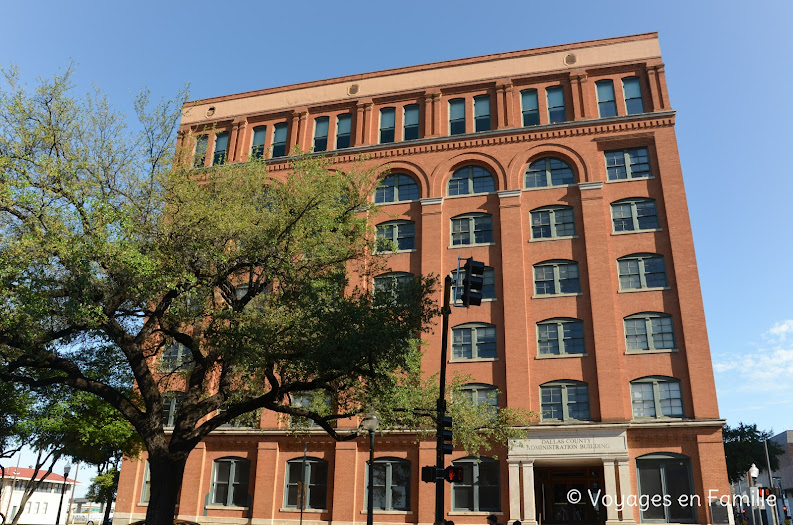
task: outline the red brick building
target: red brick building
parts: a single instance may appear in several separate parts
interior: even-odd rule
[[[492,512],[503,522],[551,523],[722,522],[728,518],[708,504],[709,494],[729,494],[715,389],[696,262],[671,108],[656,34],[646,34],[414,66],[214,98],[187,105],[183,116],[182,131],[213,127],[197,144],[196,163],[243,162],[252,155],[268,156],[271,171],[288,170],[291,147],[333,153],[334,168],[343,170],[364,154],[368,166],[390,171],[373,198],[381,204],[378,233],[400,246],[390,259],[392,280],[408,274],[447,274],[457,268],[459,258],[473,257],[486,263],[485,299],[480,307],[452,309],[449,370],[477,378],[469,389],[475,402],[488,402],[487,392],[498,388],[498,405],[528,409],[542,415],[540,422],[492,458],[466,458],[461,450],[448,459],[466,469],[464,482],[445,486],[448,518],[460,523],[481,523]],[[296,496],[303,446],[272,414],[265,414],[258,429],[222,428],[199,445],[189,458],[178,517],[205,523],[287,525],[299,522]],[[308,441],[306,523],[365,523],[367,442],[335,442],[317,431]],[[420,482],[420,466],[434,464],[434,442],[415,443],[411,436],[387,435],[376,439],[375,523],[433,523],[435,486]],[[145,461],[124,463],[115,517],[119,524],[144,517],[148,483]],[[441,335],[438,327],[428,338],[426,371],[437,371]],[[589,503],[588,489],[628,500],[627,505]],[[654,496],[670,499],[666,505],[636,503]],[[582,492],[581,503],[567,501],[572,488]],[[679,495],[695,495],[693,505]]]

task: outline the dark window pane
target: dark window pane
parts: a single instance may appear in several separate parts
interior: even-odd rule
[[[663,498],[663,492],[660,465],[653,463],[646,463],[637,460],[639,475],[639,482],[641,495],[651,500],[656,494]],[[646,510],[642,510],[642,518],[645,520],[661,520],[666,521],[663,503],[659,505],[649,504]]]

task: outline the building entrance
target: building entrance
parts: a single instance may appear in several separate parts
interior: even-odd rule
[[[537,521],[541,524],[557,525],[570,524],[604,524],[606,517],[606,509],[596,500],[593,506],[590,494],[604,493],[603,466],[588,466],[586,467],[557,467],[549,468],[535,467],[535,496],[537,515]],[[568,495],[575,490],[580,496],[580,501],[572,504]]]

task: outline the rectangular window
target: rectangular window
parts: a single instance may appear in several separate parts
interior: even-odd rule
[[[221,132],[216,134],[215,139],[215,145],[213,157],[212,165],[221,165],[225,163],[227,154],[228,145],[228,141],[229,137],[228,132]]]
[[[523,126],[532,126],[540,124],[537,90],[535,89],[529,89],[521,92]]]
[[[454,99],[449,101],[449,130],[450,135],[464,134],[466,132],[465,127],[465,103],[464,99]]]
[[[319,152],[326,151],[328,142],[329,117],[319,117],[315,119],[314,146],[314,151]]]
[[[596,83],[598,101],[599,113],[600,117],[612,117],[617,115],[617,111],[614,90],[613,81],[609,80],[601,80]]]
[[[482,215],[480,216],[472,216],[452,219],[452,229],[451,231],[452,245],[464,245],[490,243],[493,239],[492,232],[492,215]]]
[[[196,138],[196,144],[193,162],[193,167],[203,167],[205,163],[208,146],[208,135],[201,135]]]
[[[647,147],[640,147],[623,150],[605,152],[608,181],[644,178],[650,178],[651,174]]]
[[[253,137],[251,151],[251,158],[263,158],[265,150],[266,130],[266,126],[260,126],[253,128]]]
[[[626,106],[626,110],[628,115],[644,113],[644,108],[639,77],[631,77],[623,79],[623,88]]]
[[[420,113],[418,104],[412,104],[404,107],[404,140],[413,140],[419,138],[419,117]]]
[[[566,122],[566,115],[564,99],[564,92],[563,87],[559,86],[546,88],[546,92],[548,105],[549,122],[552,123]]]
[[[336,149],[340,149],[349,148],[351,144],[351,114],[343,114],[337,116],[336,145]]]
[[[147,460],[145,463],[144,472],[143,483],[141,491],[141,496],[140,503],[148,503],[150,499],[151,489],[151,477],[149,463]]]
[[[474,96],[474,105],[475,127],[476,132],[491,130],[490,109],[490,99],[489,95]]]
[[[391,107],[381,109],[380,114],[380,143],[391,143],[395,141],[395,108]]]
[[[569,383],[541,386],[541,407],[543,420],[558,421],[576,420],[585,421],[590,419],[588,388],[586,384],[571,381]]]
[[[274,134],[272,152],[272,157],[274,158],[281,157],[286,155],[287,135],[288,127],[287,123],[279,123],[274,126]]]

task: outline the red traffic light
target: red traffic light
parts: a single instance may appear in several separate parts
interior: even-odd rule
[[[461,467],[449,466],[444,469],[444,480],[448,482],[462,482],[463,478],[463,468]]]

